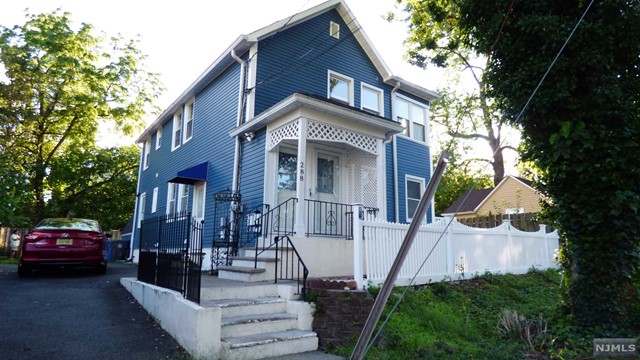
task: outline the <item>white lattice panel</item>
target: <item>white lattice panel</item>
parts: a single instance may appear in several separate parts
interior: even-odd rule
[[[346,158],[348,173],[348,183],[349,203],[359,203],[369,207],[378,207],[378,203],[377,164],[376,157],[366,152],[359,150],[352,150],[347,152]]]
[[[376,139],[370,136],[360,133],[319,122],[309,121],[307,138],[310,139],[340,142],[345,143],[372,154],[377,154],[377,144]]]
[[[297,139],[299,136],[299,122],[296,120],[271,132],[269,142],[269,150],[273,149],[276,146],[283,140],[288,139]]]

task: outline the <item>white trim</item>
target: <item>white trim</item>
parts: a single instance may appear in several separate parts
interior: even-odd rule
[[[330,21],[329,32],[329,36],[339,40],[340,38],[340,24],[333,21]]]
[[[152,204],[151,213],[155,213],[157,210],[158,191],[159,191],[158,187],[155,187],[153,191],[152,200]]]
[[[146,209],[146,192],[143,192],[140,196],[140,206],[138,209],[137,229],[141,227],[141,221],[144,220]]]
[[[194,185],[193,199],[192,210],[192,216],[199,221],[204,220],[206,207],[206,182],[199,182]],[[201,209],[197,208],[198,203],[197,198],[198,190],[202,186],[202,194]],[[199,211],[201,211],[202,216],[197,216]]]
[[[173,118],[173,123],[171,141],[171,152],[177,149],[181,146],[182,136],[182,125],[183,111],[181,106],[180,109],[174,113]],[[177,134],[178,126],[179,124],[179,134]],[[178,139],[178,143],[176,145],[176,139]]]
[[[193,138],[194,133],[195,115],[195,98],[193,98],[186,102],[184,106],[182,130],[182,143],[184,144]],[[187,123],[191,120],[191,135],[187,137]]]
[[[399,217],[399,185],[398,172],[397,141],[397,135],[394,135],[392,144],[393,152],[392,157],[393,155],[393,170],[394,192],[394,211],[395,209],[394,220],[396,222],[400,222]]]
[[[245,102],[246,102],[245,113],[245,119],[253,119],[255,112],[255,90],[257,82],[257,68],[259,52],[258,49],[258,42],[251,47],[249,54],[250,61],[245,69],[247,82],[247,88],[252,90],[247,92]]]
[[[151,139],[149,138],[144,144],[144,156],[143,160],[144,162],[143,167],[145,171],[149,166],[150,159],[151,145]]]
[[[134,249],[134,243],[136,235],[135,227],[134,226],[137,222],[137,211],[139,204],[139,196],[136,196],[135,201],[133,218],[132,233],[130,241],[130,246],[129,257],[131,257],[133,253]],[[136,194],[139,194],[140,187],[142,176],[142,167],[139,167],[138,176],[137,181]],[[143,158],[143,153],[141,150],[140,155],[140,162]],[[138,234],[139,237],[139,231]]]
[[[156,140],[155,149],[157,150],[161,147],[162,139],[162,127],[159,127],[156,132]]]
[[[421,198],[424,193],[426,186],[424,178],[419,177],[407,174],[405,174],[405,183],[404,181],[405,189],[405,220],[410,223],[413,219],[413,214],[409,216],[409,211],[408,203],[409,199],[408,192],[408,182],[410,181],[420,183],[420,197],[416,199],[420,203]]]
[[[380,88],[374,86],[363,82],[361,82],[360,101],[360,108],[365,111],[371,111],[376,113],[380,116],[384,116],[384,90]],[[363,95],[365,91],[365,88],[372,91],[377,93],[378,97],[378,109],[373,109],[365,108],[363,104]]]
[[[347,103],[351,106],[354,106],[354,79],[350,77],[328,69],[327,78],[327,98],[338,101],[342,101]],[[348,98],[346,100],[334,97],[331,96],[331,79],[334,78],[346,82],[348,86],[348,95],[347,93]]]
[[[377,172],[378,200],[379,218],[384,219],[386,222],[387,217],[386,204],[387,204],[386,193],[387,186],[386,181],[386,154],[384,142],[382,139],[378,139],[378,152],[376,160],[377,162]]]

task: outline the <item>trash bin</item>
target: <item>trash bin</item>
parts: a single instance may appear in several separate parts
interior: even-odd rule
[[[130,242],[127,240],[111,240],[110,243],[110,250],[109,252],[110,256],[108,260],[113,261],[126,260],[129,254],[130,246]]]

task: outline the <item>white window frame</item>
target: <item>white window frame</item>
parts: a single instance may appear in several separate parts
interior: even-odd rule
[[[170,183],[172,182],[168,183],[167,194],[167,199],[166,214],[169,215],[175,213],[177,209],[177,200],[178,188],[177,183]]]
[[[149,166],[150,161],[151,141],[149,138],[146,142],[145,140],[144,151],[144,160],[143,169],[145,169],[146,170]]]
[[[196,219],[200,220],[204,219],[206,198],[206,182],[200,182],[195,184],[194,183],[193,207],[192,214]]]
[[[429,105],[421,103],[401,95],[396,95],[395,103],[396,109],[395,113],[396,115],[396,121],[400,122],[405,128],[401,134],[417,142],[429,145],[430,132],[428,119],[429,111]],[[409,118],[406,119],[398,114],[400,106],[399,102],[406,102],[408,105]],[[422,123],[411,116],[415,107],[421,108],[423,112],[423,116]],[[414,127],[415,124],[423,126],[423,130],[424,140],[416,138]]]
[[[156,141],[155,148],[156,150],[160,148],[161,147],[162,139],[162,127],[161,127],[157,129],[156,134]]]
[[[173,119],[172,140],[172,152],[180,147],[182,138],[182,123],[183,113],[182,109],[181,109],[174,113]]]
[[[189,141],[193,137],[194,125],[195,102],[194,98],[185,104],[184,111],[184,123],[182,127],[183,139],[183,144]],[[187,131],[189,128],[189,123],[191,126],[191,131],[189,134]]]
[[[424,193],[425,189],[425,179],[423,178],[410,175],[405,175],[405,217],[407,222],[412,222],[414,214],[409,214],[409,200],[417,200],[419,205],[421,198]],[[409,199],[408,188],[408,182],[420,183],[420,198],[416,199],[413,198]],[[417,205],[416,208],[417,210]]]
[[[329,34],[332,37],[336,39],[340,39],[340,24],[333,21],[330,21]]]
[[[327,97],[334,100],[347,103],[351,106],[354,106],[354,79],[350,77],[344,75],[328,69],[327,88]],[[343,99],[336,97],[332,97],[331,90],[331,80],[334,78],[347,83],[348,87],[348,92],[347,99]]]
[[[157,211],[157,206],[158,194],[159,190],[158,187],[155,187],[153,191],[152,200],[152,205],[151,212],[154,213]]]
[[[361,109],[365,111],[369,111],[375,113],[380,116],[383,116],[384,112],[384,90],[366,83],[361,83]],[[377,94],[378,100],[378,108],[376,109],[365,107],[363,100],[364,99],[364,95],[366,91],[370,91]]]
[[[141,228],[141,223],[144,219],[146,208],[146,192],[140,194],[139,203],[137,223],[137,228]]]

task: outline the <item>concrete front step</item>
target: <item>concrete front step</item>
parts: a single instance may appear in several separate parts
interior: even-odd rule
[[[287,300],[279,297],[259,297],[261,298],[243,299],[233,299],[213,300],[201,301],[201,307],[220,307],[221,309],[223,318],[237,316],[245,316],[258,314],[286,312]]]
[[[218,268],[218,277],[222,279],[232,280],[244,282],[256,282],[270,280],[274,277],[267,273],[266,269],[262,268],[247,267],[239,266],[223,266]]]
[[[225,349],[224,359],[237,360],[251,360],[283,355],[299,353],[310,351],[317,350],[318,346],[318,338],[316,333],[312,331],[302,330],[288,330],[254,335],[223,338],[222,342]]]
[[[270,313],[250,315],[223,317],[222,324],[221,337],[224,338],[244,336],[273,332],[284,331],[294,329],[297,325],[297,315],[289,313],[284,312],[280,313]]]
[[[278,291],[278,286],[274,284],[273,280],[264,283],[244,284],[243,286],[223,287],[203,287],[201,290],[201,302],[204,302],[212,300],[223,300],[249,298],[272,297],[276,297],[281,296]]]
[[[259,253],[259,257],[271,258],[275,258],[276,254],[275,247],[264,249],[266,248],[258,248],[257,250],[254,248],[241,248],[239,252],[240,252],[241,256],[246,257],[255,257],[256,253]],[[278,250],[280,252],[285,251],[287,252],[292,251],[292,248],[286,247],[279,247]]]

